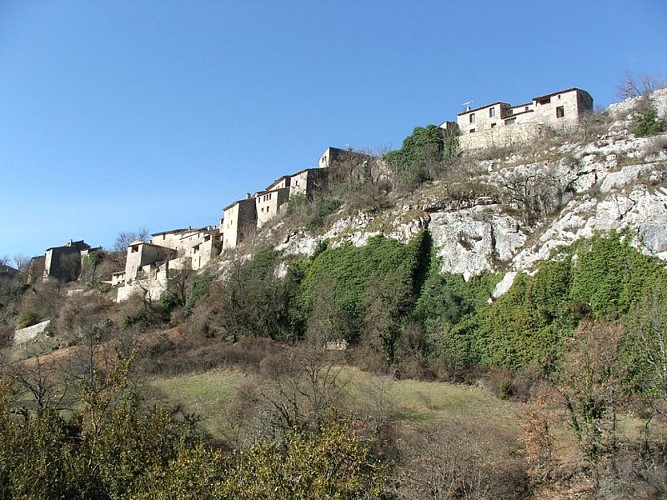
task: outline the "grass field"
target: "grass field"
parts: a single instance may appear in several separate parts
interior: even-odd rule
[[[518,434],[517,404],[503,401],[483,390],[475,387],[438,382],[430,382],[410,380],[394,380],[389,377],[377,376],[352,368],[343,368],[337,378],[344,386],[344,404],[358,415],[383,413],[404,425],[417,429],[421,426],[441,423],[466,421],[470,426],[491,425],[504,434]],[[186,411],[202,416],[204,428],[218,438],[223,437],[227,424],[224,413],[225,408],[231,403],[241,385],[258,382],[254,376],[232,370],[216,370],[204,373],[152,379],[149,386],[160,393],[165,401],[171,404],[181,404]]]

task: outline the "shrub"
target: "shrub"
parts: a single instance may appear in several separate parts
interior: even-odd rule
[[[632,131],[636,137],[643,137],[652,136],[667,131],[667,123],[662,119],[659,120],[657,110],[654,106],[648,106],[636,114],[633,119],[633,126]]]

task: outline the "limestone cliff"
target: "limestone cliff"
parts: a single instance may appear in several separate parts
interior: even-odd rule
[[[634,244],[644,252],[667,260],[667,134],[638,139],[631,133],[633,114],[641,102],[636,98],[613,106],[587,123],[574,135],[549,137],[537,144],[519,146],[511,150],[485,151],[483,157],[465,157],[456,175],[446,176],[409,195],[391,197],[392,207],[381,211],[352,213],[345,205],[333,216],[327,229],[319,234],[287,227],[287,220],[279,222],[256,236],[272,243],[287,256],[301,254],[311,256],[321,241],[328,240],[333,247],[348,242],[362,246],[370,237],[380,234],[405,242],[427,227],[442,262],[442,272],[462,273],[466,278],[490,270],[507,273],[495,292],[496,297],[507,290],[517,272],[531,272],[538,262],[549,258],[556,249],[592,235],[595,231],[630,230],[634,235]],[[651,104],[656,107],[661,118],[667,116],[667,90],[660,90],[651,95]]]

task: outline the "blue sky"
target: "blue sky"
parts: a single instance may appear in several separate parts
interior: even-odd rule
[[[0,1],[0,256],[37,255],[70,239],[84,239],[92,245],[111,246],[118,233],[145,227],[154,232],[181,227],[217,224],[224,206],[264,187],[279,176],[316,166],[320,154],[329,146],[396,150],[415,127],[454,119],[465,101],[473,100],[473,107],[500,100],[518,104],[540,94],[571,87],[587,89],[600,107],[615,101],[616,86],[625,72],[667,74],[667,3],[663,0],[590,0],[549,2],[507,1],[314,1],[310,0],[130,1]]]

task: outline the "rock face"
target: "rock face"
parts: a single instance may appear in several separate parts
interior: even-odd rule
[[[442,260],[442,272],[463,274],[466,280],[486,270],[494,269],[498,263],[509,263],[513,255],[525,244],[527,237],[520,229],[520,223],[511,216],[502,214],[499,206],[493,205],[460,210],[451,212],[440,212],[431,214],[429,229],[433,238],[434,245],[438,250],[437,254]]]
[[[333,247],[346,243],[363,246],[370,237],[381,234],[404,242],[408,241],[425,228],[429,229],[442,264],[442,272],[461,273],[467,279],[488,270],[507,273],[492,295],[496,298],[508,290],[518,272],[533,272],[537,263],[549,258],[554,250],[599,232],[630,230],[634,235],[634,244],[643,252],[667,260],[667,134],[649,138],[635,138],[630,132],[633,112],[638,101],[630,100],[612,107],[605,113],[610,123],[592,139],[565,137],[553,141],[554,146],[538,150],[519,152],[502,159],[469,162],[480,184],[494,187],[496,196],[471,195],[464,200],[444,196],[447,186],[435,184],[429,192],[399,200],[394,209],[378,214],[360,213],[340,216],[323,235],[313,236],[304,231],[293,232],[278,248],[284,255],[311,254],[325,238]],[[652,102],[661,116],[667,116],[667,89],[653,93]],[[539,218],[527,221],[526,212],[528,203],[544,211]]]

